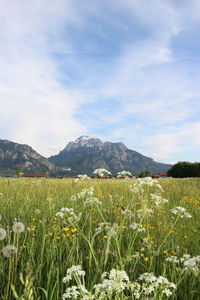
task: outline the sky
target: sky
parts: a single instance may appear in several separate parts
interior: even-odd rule
[[[67,143],[83,135],[98,137],[103,141],[122,142],[128,147],[161,162],[172,163],[179,161],[200,161],[200,0],[194,0],[51,0],[0,0],[0,138],[29,145],[35,150],[46,157],[56,154],[65,147]]]

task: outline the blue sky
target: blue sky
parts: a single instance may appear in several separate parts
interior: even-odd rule
[[[67,143],[81,135],[97,136],[104,141],[123,142],[130,148],[162,162],[193,161],[200,161],[200,18],[200,2],[196,0],[150,0],[83,0],[38,0],[32,1],[0,0],[0,25],[2,29],[0,35],[0,138],[28,144],[44,156],[49,156],[64,148]]]

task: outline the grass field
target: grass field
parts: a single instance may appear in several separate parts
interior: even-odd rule
[[[149,179],[140,180],[130,179],[89,180],[53,179],[0,178],[0,299],[6,300],[19,299],[23,300],[94,299],[163,299],[200,300],[200,179],[161,179],[157,181]]]

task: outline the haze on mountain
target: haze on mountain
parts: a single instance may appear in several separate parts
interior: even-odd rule
[[[69,142],[63,150],[58,154],[50,157],[49,160],[57,164],[58,165],[71,168],[70,174],[74,175],[86,173],[86,174],[91,175],[95,168],[104,168],[109,170],[113,175],[122,170],[126,170],[131,172],[134,174],[147,170],[153,173],[165,172],[171,168],[171,165],[156,162],[151,158],[145,156],[133,150],[128,149],[122,142],[115,143],[109,142],[103,142],[98,138],[91,138],[87,136],[81,136],[73,142]]]

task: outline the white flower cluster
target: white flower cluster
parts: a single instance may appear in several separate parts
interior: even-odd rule
[[[103,204],[102,203],[97,197],[89,197],[91,198],[87,198],[84,203],[86,205],[91,207],[99,205]]]
[[[56,216],[57,217],[67,220],[68,222],[74,224],[74,223],[78,223],[81,218],[82,214],[81,211],[77,216],[75,213],[73,208],[62,207],[60,211],[55,214]]]
[[[100,177],[109,176],[113,175],[111,174],[112,173],[107,170],[102,168],[101,168],[97,169],[96,168],[93,172],[93,175]]]
[[[65,276],[63,279],[63,283],[66,283],[72,281],[70,280],[74,280],[77,282],[77,286],[73,286],[66,289],[65,293],[63,295],[63,300],[66,299],[86,299],[84,300],[94,299],[93,296],[89,298],[88,291],[85,287],[84,279],[85,273],[85,272],[80,265],[76,265],[78,266],[73,266],[67,270],[66,278]]]
[[[153,214],[153,210],[152,209],[148,209],[147,207],[142,208],[144,209],[140,209],[136,211],[138,218],[141,218],[151,216]]]
[[[84,285],[76,285],[78,286],[73,286],[69,288],[68,287],[63,295],[63,300],[66,299],[80,299],[85,300],[94,299],[92,296],[92,298],[88,296],[88,291],[85,287]]]
[[[129,228],[133,230],[137,230],[139,232],[143,232],[147,230],[140,224],[135,222],[131,224],[130,224]]]
[[[172,209],[170,209],[170,211],[173,215],[177,215],[181,218],[192,218],[192,214],[191,216],[184,207],[177,206],[179,207],[176,207]]]
[[[186,254],[179,258],[177,256],[173,256],[166,258],[166,261],[171,262],[171,263],[179,265],[184,273],[191,273],[191,272],[197,275],[200,273],[200,256],[191,257],[191,255],[187,254]]]
[[[90,177],[86,174],[81,174],[77,176],[79,179],[86,180],[84,179],[89,180],[92,178]]]
[[[168,279],[162,276],[157,277],[152,273],[145,273],[141,275],[140,274],[139,281],[143,281],[141,288],[142,294],[143,294],[147,296],[157,293],[155,294],[163,294],[167,296],[168,297],[172,295],[174,290],[176,289],[176,285],[173,283],[168,281]]]
[[[124,270],[120,270],[112,269],[109,273],[105,271],[102,275],[102,283],[97,284],[93,286],[93,290],[94,291],[90,292],[86,289],[84,279],[85,273],[80,266],[71,266],[73,267],[67,270],[67,276],[63,280],[64,283],[68,282],[74,278],[78,285],[67,288],[63,296],[63,300],[68,299],[101,300],[106,299],[115,299],[112,297],[118,296],[117,300],[126,298],[124,292],[129,291],[134,297],[134,299],[141,299],[141,297],[152,296],[152,297],[157,296],[163,297],[164,295],[168,297],[171,296],[176,289],[176,284],[169,282],[167,278],[161,276],[157,277],[152,273],[145,273],[141,275],[137,281],[131,282],[127,274]]]
[[[128,171],[124,170],[117,173],[117,178],[123,178],[128,177],[132,177],[132,173]]]
[[[168,200],[162,197],[161,195],[157,194],[150,194],[151,201],[152,200],[153,200],[155,205],[158,207],[162,207],[165,203],[168,203]]]
[[[130,217],[133,216],[133,212],[129,209],[125,208],[127,209],[121,209],[121,213],[124,215],[126,215]]]
[[[99,223],[98,226],[95,231],[98,233],[100,233],[104,231],[106,231],[106,235],[109,237],[113,237],[117,235],[119,230],[119,228],[117,224],[115,222],[112,226],[110,223]]]
[[[126,272],[124,271],[120,271],[113,269],[108,273],[106,272],[102,274],[103,282],[100,284],[94,285],[94,289],[95,291],[94,293],[97,298],[98,295],[98,299],[107,296],[111,296],[115,293],[120,293],[126,289],[127,288],[129,288],[129,283],[130,281],[128,276]],[[107,279],[103,279],[106,278],[107,276]]]
[[[82,199],[93,195],[94,193],[94,187],[92,186],[87,189],[82,189],[81,192],[76,195],[77,199]]]
[[[135,193],[137,194],[139,193],[143,193],[144,191],[144,187],[146,186],[150,187],[154,187],[158,192],[163,192],[163,188],[162,187],[158,182],[157,180],[153,179],[150,177],[146,177],[144,178],[138,178],[135,182],[133,186],[131,186],[130,190]]]
[[[85,272],[80,265],[75,266],[73,265],[72,267],[67,270],[67,274],[66,277],[63,278],[63,282],[65,283],[70,281],[71,280],[75,277],[83,277],[85,276]]]

